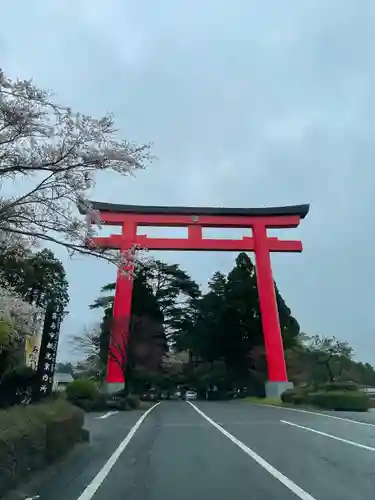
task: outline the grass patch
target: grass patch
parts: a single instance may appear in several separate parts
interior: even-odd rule
[[[266,398],[248,397],[237,401],[242,401],[247,403],[261,405],[269,405],[282,407],[287,408],[292,408],[303,409],[311,411],[317,411],[320,409],[311,405],[304,404],[302,405],[283,402],[280,398]]]
[[[283,406],[287,406],[282,402],[280,398],[273,398],[269,397],[263,398],[251,397],[247,397],[239,401],[261,405],[268,405]]]

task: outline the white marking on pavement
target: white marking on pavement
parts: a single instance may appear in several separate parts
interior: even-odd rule
[[[151,411],[162,402],[158,402],[146,411],[139,419],[124,439],[119,445],[115,451],[108,460],[99,472],[85,489],[82,493],[77,500],[91,500],[94,495],[107,476],[110,471],[117,461],[142,423]]]
[[[118,413],[120,411],[111,411],[101,416],[95,418],[100,419],[105,419],[113,415]]]
[[[279,481],[297,496],[300,500],[317,500],[305,491],[275,468],[250,448],[236,438],[204,413],[192,403],[188,401],[188,402],[196,411],[219,431],[229,439],[254,460],[270,474]]]
[[[365,449],[369,451],[375,452],[375,448],[369,446],[363,445],[353,441],[342,438],[320,431],[307,427],[287,421],[281,420],[280,421],[280,422],[305,430],[324,436],[341,442],[355,446],[359,448]]]
[[[325,413],[317,412],[294,408],[284,407],[281,406],[264,404],[258,405],[254,403],[256,406],[260,407],[264,406],[277,409],[293,411],[303,413],[305,413],[318,416],[322,416],[334,419],[348,422],[352,423],[366,426],[375,427],[375,424],[353,420],[348,418],[335,416],[336,415],[332,415]]]

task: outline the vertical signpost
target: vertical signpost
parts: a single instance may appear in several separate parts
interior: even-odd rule
[[[48,396],[52,393],[53,381],[60,329],[63,313],[63,306],[52,300],[47,305],[44,323],[38,363],[36,382],[34,389],[33,400],[39,400],[44,397]]]

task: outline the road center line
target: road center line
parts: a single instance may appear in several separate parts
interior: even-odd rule
[[[357,443],[353,441],[342,438],[320,431],[307,427],[287,421],[281,420],[279,421],[283,423],[294,427],[295,427],[315,433],[341,442],[355,446],[359,448],[365,449],[369,451],[375,452],[375,448]]]
[[[365,426],[375,427],[375,424],[370,423],[366,422],[356,421],[348,418],[340,417],[337,416],[319,412],[312,411],[301,409],[285,407],[275,405],[271,405],[265,404],[258,405],[255,403],[256,406],[261,407],[265,406],[266,407],[274,408],[282,410],[293,411],[303,413],[311,414],[311,415],[328,417],[329,418],[334,419]]]
[[[204,413],[197,407],[189,401],[189,403],[195,410],[198,413],[212,425],[235,444],[244,452],[254,460],[270,474],[279,481],[297,496],[300,500],[317,500],[284,475],[256,453],[250,448],[236,438],[213,420]]]
[[[82,493],[77,500],[91,500],[93,496],[101,485],[108,474],[119,458],[142,423],[151,411],[160,404],[160,401],[150,408],[143,414],[132,428],[124,439],[119,445],[115,451],[108,460],[91,482],[85,489]]]
[[[113,415],[118,413],[120,411],[111,411],[107,413],[98,417],[95,418],[99,419],[105,419]]]

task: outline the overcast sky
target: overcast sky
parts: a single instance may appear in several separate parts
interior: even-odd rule
[[[11,77],[34,78],[37,83],[56,92],[59,102],[94,116],[113,110],[123,138],[141,142],[153,142],[158,161],[135,178],[101,177],[92,198],[119,203],[250,207],[311,203],[310,213],[297,230],[280,233],[280,237],[302,238],[304,245],[303,254],[273,254],[273,270],[279,289],[306,333],[334,335],[352,343],[360,359],[375,363],[375,277],[373,204],[375,173],[374,166],[375,0],[200,0],[73,0],[14,0],[1,6],[0,64]],[[61,249],[57,254],[64,260],[70,284],[70,315],[62,327],[60,357],[69,360],[68,336],[98,319],[87,307],[104,284],[115,279],[115,268],[86,257],[71,262]],[[228,273],[234,262],[234,254],[172,253],[158,255],[181,265],[202,285],[217,269]]]

